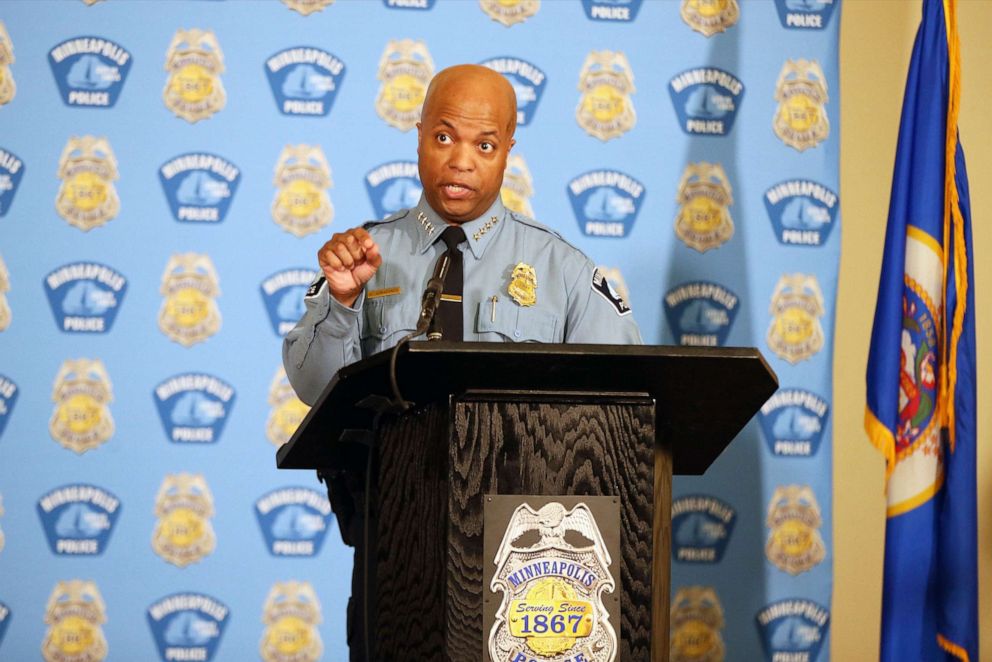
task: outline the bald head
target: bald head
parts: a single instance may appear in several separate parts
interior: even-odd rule
[[[422,117],[427,115],[439,101],[448,98],[453,92],[461,97],[482,100],[490,104],[497,113],[500,120],[505,121],[509,136],[515,134],[517,102],[514,89],[507,79],[496,71],[480,65],[470,64],[463,64],[449,67],[436,74],[429,84],[423,105]]]

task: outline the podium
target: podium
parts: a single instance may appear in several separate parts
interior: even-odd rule
[[[507,609],[526,610],[523,592],[514,603],[495,590],[497,568],[490,539],[528,559],[527,540],[506,546],[505,517],[487,530],[486,518],[496,512],[494,503],[514,494],[540,504],[560,495],[567,509],[577,501],[595,502],[617,516],[594,518],[603,532],[601,545],[595,531],[574,546],[548,527],[562,516],[534,525],[533,504],[516,508],[542,538],[529,541],[535,549],[546,549],[553,539],[577,560],[587,550],[611,544],[618,554],[597,553],[612,581],[595,604],[568,588],[565,575],[544,580],[542,599],[558,608],[570,598],[590,624],[612,628],[614,643],[603,633],[598,650],[613,644],[617,661],[668,659],[671,478],[673,474],[702,474],[777,387],[777,378],[756,349],[641,346],[412,342],[400,349],[396,376],[403,397],[414,405],[404,413],[390,409],[389,350],[340,369],[290,440],[276,452],[280,469],[313,469],[366,480],[365,583],[369,601],[364,614],[372,660],[488,660],[491,640],[520,640],[520,617],[512,638]],[[536,649],[558,651],[583,642],[578,619],[571,639],[525,630]],[[525,651],[513,659],[548,659]]]

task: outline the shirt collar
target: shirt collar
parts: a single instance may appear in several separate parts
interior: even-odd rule
[[[461,224],[466,235],[469,248],[476,259],[481,259],[488,245],[505,223],[507,211],[498,195],[492,206],[478,218]],[[423,194],[413,212],[419,239],[418,250],[422,254],[439,239],[447,224],[429,205]]]

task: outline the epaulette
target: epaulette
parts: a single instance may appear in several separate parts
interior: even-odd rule
[[[412,209],[402,209],[382,219],[368,221],[363,223],[362,227],[367,230],[374,226],[376,226],[401,220],[411,213]]]
[[[513,211],[507,210],[508,214],[516,221],[522,224],[550,234],[557,238],[570,247],[581,253],[581,250],[572,244],[566,239],[556,230],[537,221],[523,214]]]

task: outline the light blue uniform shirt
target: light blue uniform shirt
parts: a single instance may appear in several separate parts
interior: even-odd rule
[[[563,240],[556,232],[520,214],[506,210],[499,198],[481,218],[462,224],[467,240],[463,244],[463,321],[464,341],[623,344],[639,344],[643,341],[630,310],[586,255]],[[422,197],[418,206],[364,226],[379,246],[383,262],[351,308],[330,297],[326,281],[319,275],[305,297],[306,313],[284,339],[283,362],[290,382],[303,402],[313,404],[338,368],[391,347],[416,327],[423,293],[437,261],[446,248],[440,237],[446,224]],[[536,302],[522,306],[510,292],[514,269],[520,263],[532,268],[536,277]]]

